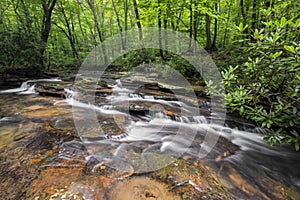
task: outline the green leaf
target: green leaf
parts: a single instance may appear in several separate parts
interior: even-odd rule
[[[271,37],[266,37],[266,38],[269,42],[273,43],[273,38]]]
[[[242,106],[241,105],[240,112],[241,115],[244,114],[244,107]]]
[[[297,141],[294,145],[296,151],[299,151],[299,143]]]
[[[271,13],[272,12],[270,7],[266,10],[265,11],[266,16],[270,15]]]
[[[278,52],[274,53],[276,54],[270,53],[269,57],[272,59],[275,59],[279,57],[282,53],[282,51]]]
[[[300,18],[298,20],[297,18],[295,25],[297,26],[295,27],[300,27]]]
[[[270,138],[270,135],[267,135],[263,137],[263,139],[265,142],[269,142]]]
[[[282,54],[282,51],[278,52],[277,51],[274,55],[276,59],[277,58]]]
[[[274,137],[272,137],[271,140],[271,146],[272,146],[279,141]]]
[[[285,17],[282,17],[280,22],[281,26],[285,26],[287,21]]]
[[[294,46],[290,46],[284,45],[284,48],[288,51],[292,53],[295,53],[295,47]]]
[[[242,31],[243,29],[243,23],[240,23],[239,26],[239,30]]]
[[[241,32],[242,32],[247,29],[248,25],[246,23],[245,27],[242,22],[238,25],[240,26],[234,26]]]
[[[257,33],[259,32],[254,32],[254,35],[253,35],[255,39],[260,40],[261,40],[261,36]]]
[[[280,37],[279,33],[275,33],[272,40],[274,41],[272,42],[276,42]]]

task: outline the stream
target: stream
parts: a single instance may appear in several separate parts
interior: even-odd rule
[[[0,199],[205,199],[300,199],[300,153],[294,152],[287,147],[271,146],[263,141],[263,137],[268,131],[257,127],[252,122],[229,114],[224,115],[221,108],[212,111],[212,102],[205,96],[197,95],[197,102],[183,95],[179,97],[174,94],[174,87],[151,80],[124,78],[120,75],[107,75],[99,82],[82,77],[75,84],[57,78],[32,80],[25,82],[18,88],[0,91],[0,154],[1,184]],[[197,88],[196,93],[200,95],[203,88]],[[88,86],[96,83],[97,89]]]

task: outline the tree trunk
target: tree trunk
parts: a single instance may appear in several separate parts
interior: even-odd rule
[[[94,4],[94,0],[88,0],[88,3],[93,15],[95,25],[98,35],[99,38],[101,43],[103,43],[104,39],[100,28],[97,15]],[[106,65],[108,62],[108,60],[106,52],[106,48],[104,44],[100,45],[102,46],[103,55],[104,63],[102,64]]]
[[[240,6],[241,12],[243,19],[243,25],[245,26],[247,23],[247,18],[245,12],[244,4],[244,0],[240,0]],[[246,34],[248,34],[248,28],[246,28],[243,33]]]
[[[178,14],[177,8],[176,10],[175,17],[176,15],[176,20],[175,29],[173,30],[178,31],[179,31],[181,18],[184,11],[184,5],[182,5]],[[181,45],[182,47],[180,36],[179,32],[177,33],[178,39],[178,50],[181,51]]]
[[[124,38],[123,43],[124,41],[124,51],[126,48],[127,43],[127,38],[128,22],[128,0],[124,0],[124,30],[125,28]],[[125,59],[126,55],[126,54],[124,54],[123,56]]]
[[[58,0],[49,0],[47,3],[46,0],[42,0],[43,14],[42,27],[41,34],[41,38],[42,44],[40,50],[40,61],[41,69],[44,69],[44,55],[47,45],[47,43],[49,36],[51,28],[51,19],[53,10],[57,1]]]
[[[65,20],[65,25],[67,29],[67,33],[63,28],[59,27],[56,23],[56,26],[62,30],[64,32],[68,39],[70,43],[70,45],[72,49],[73,57],[77,60],[77,64],[80,65],[80,60],[77,49],[76,48],[74,35],[72,31],[72,28],[69,22],[69,20],[66,15],[64,8],[64,7],[61,3],[60,5],[60,10],[63,16],[64,22]]]
[[[190,36],[189,41],[189,48],[190,50],[192,46],[193,34],[193,7],[192,3],[193,5],[193,0],[190,0],[189,9],[189,38]]]
[[[141,40],[143,37],[142,31],[142,27],[141,25],[139,13],[138,9],[137,2],[136,0],[133,0],[134,10],[136,19],[136,23],[139,30],[139,39]]]
[[[250,35],[251,41],[256,41],[254,40],[256,39],[251,36],[252,35],[254,34],[255,30],[256,28],[257,30],[257,0],[253,0],[252,16],[251,32],[251,35]]]
[[[164,39],[165,43],[165,49],[166,47],[165,56],[164,58],[167,57],[168,53],[168,36],[167,27],[168,23],[167,16],[164,16],[164,35],[165,41]]]
[[[117,22],[120,33],[121,41],[121,46],[122,50],[125,50],[125,45],[123,39],[123,30],[122,28],[120,19],[119,14],[117,10],[115,5],[114,0],[112,0],[112,3],[114,11],[116,15]]]
[[[223,45],[222,45],[224,49],[226,47],[226,43],[229,27],[228,29],[230,19],[231,9],[232,4],[231,1],[228,9],[228,11],[227,16],[225,29],[223,41]]]
[[[205,15],[206,23],[206,45],[205,49],[208,50],[210,50],[212,44],[211,41],[211,32],[210,28],[211,20],[209,15],[207,14]]]
[[[84,47],[83,51],[86,51],[87,49],[87,43],[85,33],[83,30],[83,27],[82,26],[80,14],[78,12],[77,16],[79,28],[81,33]]]
[[[162,16],[161,5],[160,0],[158,2],[158,32],[159,36],[158,38],[159,42],[159,46],[160,50],[159,48],[160,56],[163,60],[164,59],[162,43],[162,38],[161,33],[162,35],[161,31],[162,25],[161,18],[162,18],[161,14]]]
[[[215,18],[214,27],[214,33],[213,40],[212,44],[210,48],[211,50],[216,51],[217,49],[216,44],[217,36],[218,26],[218,22],[217,18]],[[215,11],[218,12],[218,3],[215,3]]]
[[[194,14],[193,29],[194,41],[193,50],[195,53],[196,47],[197,38],[198,28],[198,17],[199,15],[198,10],[198,6],[196,0],[194,3],[195,8],[194,9]]]
[[[128,29],[128,0],[125,0],[124,3],[124,26],[126,32]]]

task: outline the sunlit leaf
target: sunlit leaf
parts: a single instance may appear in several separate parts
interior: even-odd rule
[[[292,53],[296,52],[295,51],[295,47],[294,46],[290,46],[284,45],[284,48],[288,51]]]

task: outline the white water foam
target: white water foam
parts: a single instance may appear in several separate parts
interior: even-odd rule
[[[42,82],[60,82],[61,80],[57,78],[53,78],[51,79],[43,79],[29,80],[25,82],[23,82],[19,88],[10,89],[6,90],[2,90],[1,89],[0,94],[12,93],[23,94],[36,94],[35,88],[35,84],[33,83]],[[29,84],[32,83],[34,84]]]

